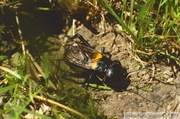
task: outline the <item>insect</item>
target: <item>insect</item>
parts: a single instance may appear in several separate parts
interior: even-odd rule
[[[87,87],[89,84],[90,83],[95,83],[97,82],[107,86],[115,90],[119,91],[125,88],[129,85],[129,80],[126,79],[128,74],[125,68],[122,67],[121,63],[117,60],[113,61],[109,58],[106,57],[104,52],[104,48],[102,48],[101,52],[99,52],[91,47],[91,45],[79,34],[77,34],[69,38],[69,40],[71,40],[77,38],[82,42],[80,43],[75,42],[70,45],[67,45],[65,50],[65,54],[64,56],[65,60],[69,66],[75,68],[75,70],[78,70],[86,76],[84,83]]]

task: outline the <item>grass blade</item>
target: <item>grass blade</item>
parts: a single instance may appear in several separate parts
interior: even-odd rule
[[[0,66],[0,69],[11,74],[19,79],[22,79],[22,77],[18,74],[10,69],[2,66]]]
[[[3,93],[13,89],[16,87],[16,84],[8,86],[1,88],[0,89],[0,93]]]
[[[108,3],[107,0],[99,1],[101,0],[98,1],[100,5],[104,7],[107,11],[113,15],[119,23],[120,25],[121,23],[122,28],[127,30],[127,31],[131,36],[134,40],[135,39],[137,38],[135,36],[132,32],[123,21],[112,8]]]

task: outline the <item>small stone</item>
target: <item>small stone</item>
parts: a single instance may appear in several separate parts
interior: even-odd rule
[[[168,105],[167,108],[167,110],[171,110],[172,106],[170,105]]]
[[[169,83],[174,81],[174,78],[169,78],[167,79],[169,80],[165,81]]]

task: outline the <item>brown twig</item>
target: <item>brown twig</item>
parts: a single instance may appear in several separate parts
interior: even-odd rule
[[[79,116],[83,119],[88,119],[86,116],[75,110],[69,107],[54,101],[40,96],[36,95],[35,97],[34,95],[34,98],[47,102],[51,104],[56,105],[61,108],[65,109]]]

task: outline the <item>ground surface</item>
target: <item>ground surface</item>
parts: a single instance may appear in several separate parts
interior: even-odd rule
[[[94,99],[99,110],[103,112],[109,118],[115,117],[119,119],[123,117],[123,113],[128,112],[169,112],[173,111],[177,112],[180,111],[179,102],[178,87],[180,80],[180,73],[177,68],[172,63],[168,66],[160,62],[154,63],[149,64],[144,62],[138,61],[132,51],[132,43],[124,36],[120,34],[117,35],[112,31],[99,36],[93,35],[89,30],[82,26],[77,32],[85,37],[88,41],[96,50],[101,51],[101,47],[105,47],[105,51],[111,54],[113,60],[118,59],[122,64],[129,72],[133,72],[130,77],[131,83],[126,91],[121,92],[101,90],[95,89],[89,89],[91,94]]]

